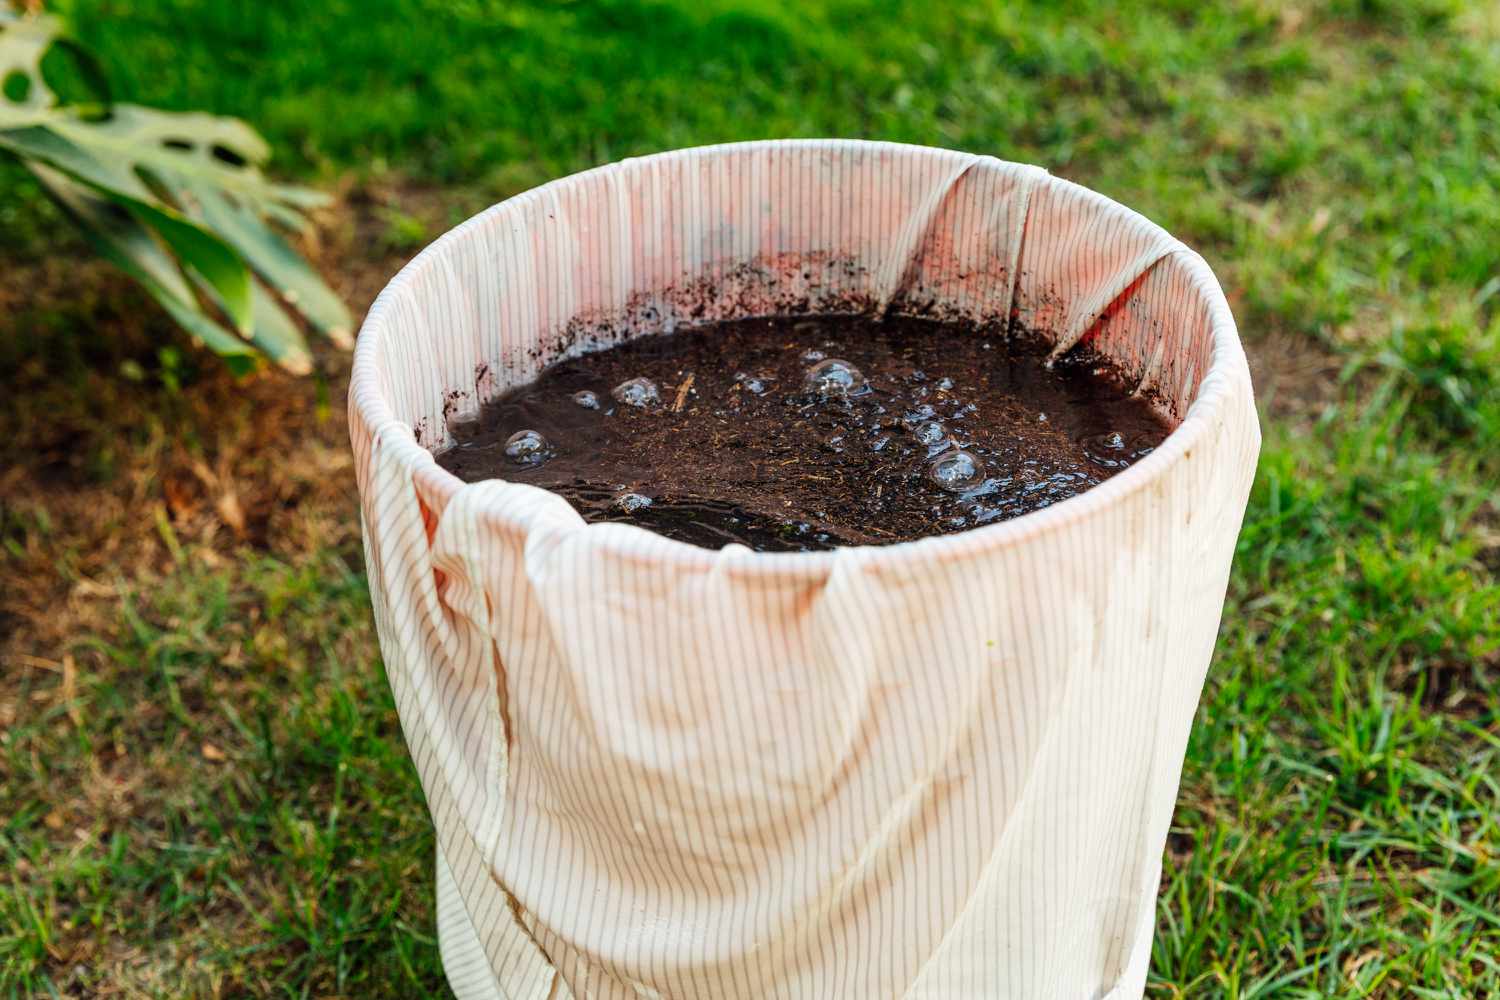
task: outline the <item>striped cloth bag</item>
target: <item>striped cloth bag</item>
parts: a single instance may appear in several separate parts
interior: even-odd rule
[[[1160,859],[1260,442],[1248,370],[1224,296],[1203,259],[1138,214],[1034,167],[932,148],[846,141],[780,141],[716,146],[629,160],[557,181],[490,208],[424,250],[380,295],[360,334],[349,401],[367,558],[379,638],[404,729],[436,827],[440,948],[454,993],[467,998],[1120,998],[1141,996],[1149,962]],[[459,483],[430,457],[450,441],[447,422],[615,330],[637,335],[738,315],[907,310],[1049,334],[1060,353],[1082,343],[1110,357],[1177,427],[1156,452],[1088,493],[1016,520],[908,544],[801,554],[699,549],[626,525],[586,525],[561,498],[519,483]]]

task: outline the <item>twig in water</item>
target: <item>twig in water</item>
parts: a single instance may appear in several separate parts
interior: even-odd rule
[[[687,395],[693,384],[695,378],[694,374],[690,372],[678,387],[673,407],[673,412],[680,412],[685,404]]]

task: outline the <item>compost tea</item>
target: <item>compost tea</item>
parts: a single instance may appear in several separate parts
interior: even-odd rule
[[[451,426],[457,443],[436,456],[439,464],[467,482],[495,478],[535,485],[563,496],[588,522],[623,521],[690,543],[711,547],[738,542],[760,551],[803,551],[904,541],[970,529],[1049,506],[1095,486],[1153,450],[1170,429],[1098,358],[1067,357],[1048,367],[1043,343],[997,337],[969,327],[915,318],[839,317],[742,319],[637,339],[558,363],[484,407],[478,418]]]

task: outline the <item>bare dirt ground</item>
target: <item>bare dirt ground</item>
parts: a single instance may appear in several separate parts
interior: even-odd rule
[[[58,663],[70,636],[96,629],[115,617],[120,583],[146,583],[183,557],[212,565],[242,546],[286,555],[324,548],[356,552],[358,528],[343,401],[350,357],[324,344],[314,344],[319,367],[314,378],[294,379],[274,369],[236,380],[205,354],[185,349],[185,363],[203,371],[178,389],[135,382],[121,371],[138,365],[153,382],[161,377],[156,349],[172,341],[164,316],[129,280],[98,259],[52,256],[40,262],[10,267],[0,286],[0,313],[20,322],[19,339],[42,348],[34,357],[23,357],[6,390],[7,404],[0,411],[0,482],[8,550],[0,577],[0,653],[47,667]],[[399,212],[405,226],[436,233],[444,226],[448,201],[436,191],[397,187],[346,192],[305,247],[358,317],[415,249],[392,245],[390,213]]]

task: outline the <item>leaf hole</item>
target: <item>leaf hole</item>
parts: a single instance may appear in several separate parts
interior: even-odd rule
[[[27,74],[19,70],[13,70],[5,76],[3,82],[0,86],[0,92],[10,101],[17,104],[24,103],[30,95],[32,88],[32,80]]]
[[[224,163],[236,167],[244,167],[247,162],[246,158],[226,146],[216,144],[211,147],[212,157]]]
[[[163,147],[184,151],[192,151],[195,147],[191,141],[179,138],[167,138],[162,141]]]

